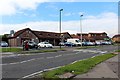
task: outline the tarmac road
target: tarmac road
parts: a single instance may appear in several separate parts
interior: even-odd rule
[[[2,59],[2,77],[5,78],[21,78],[29,76],[31,74],[35,73],[39,71],[43,71],[43,70],[52,68],[65,65],[71,63],[75,61],[84,59],[92,57],[98,55],[105,53],[109,53],[110,52],[118,49],[118,47],[116,46],[107,45],[105,46],[94,48],[78,50],[75,50],[71,48],[67,48],[71,50],[66,51],[62,51],[46,53],[37,53],[30,55],[22,55],[18,56],[4,57]]]

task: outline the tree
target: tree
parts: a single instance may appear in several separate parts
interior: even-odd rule
[[[0,40],[8,42],[8,38],[9,34],[5,34],[0,36]]]

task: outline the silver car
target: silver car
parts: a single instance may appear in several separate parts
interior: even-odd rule
[[[8,47],[8,43],[4,41],[1,41],[0,44],[1,47]]]

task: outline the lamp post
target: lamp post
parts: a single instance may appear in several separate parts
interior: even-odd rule
[[[59,22],[60,20],[59,25],[59,29],[60,27],[59,31],[60,29],[60,43],[61,41],[61,13],[63,10],[64,9],[60,9],[60,18]],[[61,46],[60,44],[60,48],[61,50]]]
[[[80,34],[81,38],[81,48],[82,46],[82,18],[83,14],[81,14],[80,17],[80,26],[81,36]]]

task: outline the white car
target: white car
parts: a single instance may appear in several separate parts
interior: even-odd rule
[[[4,41],[1,41],[0,44],[1,47],[8,47],[8,43]]]
[[[41,48],[52,48],[53,46],[53,45],[47,42],[40,42],[39,44],[38,42],[38,47]]]

